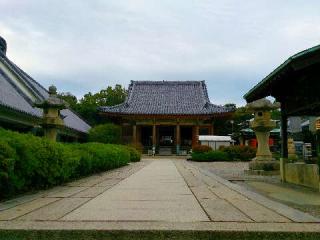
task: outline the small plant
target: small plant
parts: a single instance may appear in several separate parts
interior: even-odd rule
[[[224,152],[220,151],[210,151],[208,152],[202,152],[204,153],[194,152],[192,154],[192,160],[195,161],[211,162],[212,161],[229,161],[228,154]]]

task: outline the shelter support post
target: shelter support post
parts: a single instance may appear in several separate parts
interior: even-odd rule
[[[286,182],[285,175],[285,165],[288,158],[288,138],[287,127],[288,129],[287,122],[288,118],[284,110],[282,108],[281,111],[281,153],[280,164],[280,168],[281,180],[284,182]]]

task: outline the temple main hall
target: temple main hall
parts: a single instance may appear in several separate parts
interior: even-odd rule
[[[141,147],[146,154],[152,151],[160,155],[168,155],[172,154],[183,155],[187,153],[194,146],[198,144],[198,135],[214,135],[215,131],[214,123],[216,119],[227,119],[231,114],[233,110],[223,106],[212,104],[209,99],[206,86],[205,81],[132,81],[128,88],[128,95],[125,103],[110,107],[105,106],[100,108],[100,112],[103,117],[113,122],[122,126],[123,141],[128,144],[132,144]]]

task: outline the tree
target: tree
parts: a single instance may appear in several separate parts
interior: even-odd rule
[[[91,125],[93,126],[102,122],[101,118],[99,116],[98,112],[98,108],[102,106],[112,106],[123,103],[126,100],[127,92],[125,88],[118,84],[114,88],[109,86],[105,89],[103,89],[96,93],[89,92],[86,94],[78,101],[76,97],[69,92],[65,93],[60,93],[59,96],[68,103],[70,108],[76,112]]]
[[[105,124],[97,125],[89,130],[89,141],[92,142],[97,142],[109,144],[117,144],[121,143],[121,127],[117,125],[109,123],[107,124]]]
[[[75,96],[69,92],[61,92],[63,93],[59,93],[58,96],[59,97],[65,101],[69,106],[68,107],[75,111],[77,111],[77,105],[78,101],[76,97],[77,96]]]

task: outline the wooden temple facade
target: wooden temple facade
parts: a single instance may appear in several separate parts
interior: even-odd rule
[[[231,113],[230,109],[210,103],[207,92],[205,81],[132,81],[128,89],[128,97],[124,103],[113,107],[104,107],[100,108],[101,114],[115,123],[121,125],[123,130],[123,138],[126,143],[132,144],[143,147],[145,153],[155,150],[155,154],[165,155],[174,154],[185,154],[194,146],[198,144],[198,135],[213,135],[215,131],[214,126],[215,119],[228,117]]]

